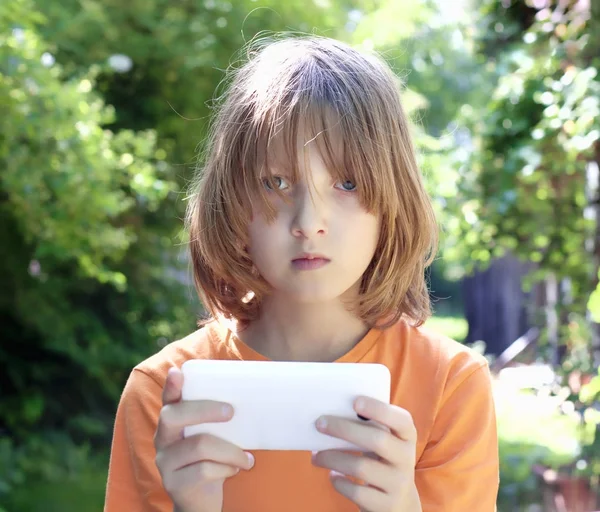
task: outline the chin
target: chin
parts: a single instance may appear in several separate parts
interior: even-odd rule
[[[308,293],[306,294],[291,294],[288,296],[292,297],[295,302],[302,304],[317,304],[322,303],[331,302],[339,298],[339,295],[332,295],[331,293],[325,294]]]
[[[345,296],[352,285],[348,285],[347,287],[341,286],[328,285],[325,283],[321,283],[317,286],[288,289],[284,290],[285,295],[286,295],[296,302],[304,304],[331,302],[339,299]]]

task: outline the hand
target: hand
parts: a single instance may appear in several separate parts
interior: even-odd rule
[[[163,486],[173,501],[177,512],[221,512],[223,504],[223,484],[226,479],[238,473],[240,469],[250,470],[254,463],[252,456],[236,446],[217,437],[205,434],[201,434],[184,438],[183,431],[185,426],[211,422],[224,422],[230,420],[233,415],[233,408],[228,404],[211,401],[181,401],[181,391],[183,383],[183,374],[178,368],[171,368],[167,376],[162,399],[163,403],[154,440],[156,451],[156,463],[162,478]]]
[[[353,420],[325,415],[317,421],[317,429],[331,436],[343,439],[365,449],[369,454],[357,455],[338,450],[327,450],[313,454],[313,464],[320,467],[331,469],[332,482],[337,491],[355,503],[365,512],[421,512],[421,506],[414,479],[416,459],[416,430],[410,413],[402,408],[365,397],[359,397],[354,404],[355,412],[373,421]],[[364,486],[345,477],[350,476],[364,483]]]

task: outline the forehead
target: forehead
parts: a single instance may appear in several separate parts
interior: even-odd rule
[[[306,111],[305,115],[292,116],[275,128],[265,142],[262,152],[264,157],[261,163],[265,170],[272,171],[276,170],[289,172],[296,174],[302,168],[308,169],[311,163],[320,162],[332,172],[337,168],[343,165],[345,141],[338,116],[329,109],[319,109],[314,108]]]
[[[294,182],[315,182],[311,167],[318,166],[320,177],[326,176],[320,171],[326,171],[334,181],[349,180],[356,185],[361,203],[370,212],[386,207],[383,203],[393,206],[398,202],[390,187],[385,186],[391,176],[389,159],[382,157],[380,149],[386,142],[381,140],[383,131],[375,131],[370,128],[375,124],[368,116],[368,111],[361,111],[363,116],[337,111],[335,105],[326,104],[324,108],[316,107],[321,103],[305,105],[297,103],[289,105],[278,104],[273,111],[262,112],[256,119],[256,129],[246,132],[241,158],[244,178],[245,196],[250,202],[258,195],[266,205],[268,211],[272,211],[270,201],[262,181],[265,176],[276,174],[284,176]]]

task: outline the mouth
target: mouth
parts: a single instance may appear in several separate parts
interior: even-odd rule
[[[323,255],[314,253],[303,253],[297,257],[292,260],[292,265],[298,270],[313,270],[321,268],[329,263],[330,259]]]

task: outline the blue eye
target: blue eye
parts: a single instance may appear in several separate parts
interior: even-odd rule
[[[280,176],[273,176],[270,178],[264,178],[263,181],[265,187],[269,190],[284,190],[290,188],[285,179]]]
[[[348,192],[352,192],[356,190],[356,186],[352,181],[348,180],[345,181],[336,183],[336,188]]]

